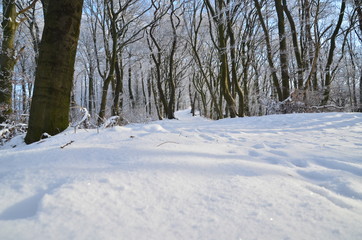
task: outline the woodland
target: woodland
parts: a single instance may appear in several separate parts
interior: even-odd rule
[[[174,119],[177,111],[191,106],[191,112],[212,119],[278,114],[340,111],[353,112],[362,111],[362,0],[187,0],[183,1],[163,0],[68,0],[59,2],[55,0],[2,0],[1,18],[0,89],[0,120],[3,130],[2,141],[19,132],[29,131],[25,141],[29,143],[36,141],[48,134],[53,136],[70,126],[92,128],[113,124],[122,125],[133,122],[146,122],[151,120]]]

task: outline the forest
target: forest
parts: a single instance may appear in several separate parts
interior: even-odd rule
[[[40,139],[44,133],[52,135],[70,126],[93,128],[109,124],[122,125],[133,122],[144,122],[156,119],[175,119],[175,111],[191,107],[191,112],[212,119],[217,119],[276,114],[337,111],[362,112],[362,0],[187,0],[183,1],[165,0],[67,0],[60,3],[55,0],[2,0],[1,18],[0,89],[0,119],[3,128],[13,128],[18,130],[6,131],[7,137],[17,131],[25,131],[29,120],[29,129],[38,124],[35,137],[25,139],[29,143]],[[79,17],[80,26],[72,21]],[[53,113],[44,115],[45,109]]]

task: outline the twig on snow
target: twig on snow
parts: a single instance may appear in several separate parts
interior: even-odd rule
[[[65,144],[60,147],[62,149],[71,144],[75,141],[72,140],[71,141]]]
[[[156,146],[157,147],[158,147],[165,144],[170,143],[179,144],[179,143],[171,141],[168,141],[164,142]]]

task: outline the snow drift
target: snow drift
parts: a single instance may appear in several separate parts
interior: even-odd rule
[[[78,130],[76,134],[72,129],[58,135],[30,145],[24,145],[23,136],[15,138],[0,149],[0,239],[148,239],[233,239],[237,240],[266,239],[344,239],[357,240],[362,238],[362,114],[350,113],[297,114],[242,118],[213,121],[197,117],[191,117],[187,110],[177,113],[178,120],[157,121],[146,124],[134,124],[102,130]]]

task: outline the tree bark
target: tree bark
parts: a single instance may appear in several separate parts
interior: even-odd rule
[[[116,78],[116,86],[114,95],[114,99],[112,109],[112,115],[115,116],[120,116],[121,114],[123,103],[123,77],[124,73],[122,59],[122,55],[120,54],[121,55],[117,57],[115,68]]]
[[[43,6],[43,10],[44,18],[46,16],[49,3],[50,0],[41,0]]]
[[[238,111],[237,115],[240,117],[244,117],[244,94],[239,84],[237,73],[237,58],[236,45],[236,41],[233,26],[234,17],[230,10],[226,11],[227,17],[227,35],[230,40],[230,44],[231,70],[231,79],[232,85],[237,93],[239,98],[239,102]],[[247,78],[244,78],[245,82],[247,81]]]
[[[281,2],[281,0],[275,0],[275,5],[278,18],[278,23],[279,45],[280,48],[279,51],[281,70],[282,90],[282,100],[284,100],[288,98],[290,94],[289,92],[290,90],[289,84],[288,57],[288,52],[287,45],[285,28],[284,13],[284,8]]]
[[[285,0],[283,0],[284,9],[284,13],[285,12],[291,28],[292,36],[292,40],[295,57],[297,64],[297,86],[295,86],[299,89],[302,89],[303,87],[303,76],[304,68],[301,54],[299,49],[298,42],[297,32],[295,23],[291,13],[290,12],[287,6],[287,1]]]
[[[156,107],[159,101],[162,105],[165,113],[167,113],[168,107],[168,102],[162,86],[161,71],[161,63],[162,65],[161,58],[162,60],[161,51],[162,53],[161,48],[153,34],[154,29],[156,25],[152,25],[150,30],[149,33],[149,38],[147,38],[147,40],[148,46],[151,52],[151,58],[155,66],[155,79],[159,96],[159,100],[157,100],[155,87],[153,87],[153,91],[155,102]],[[159,119],[162,120],[162,115],[160,110],[157,106],[157,111]],[[156,51],[155,52],[152,48],[151,41],[156,49]]]
[[[16,30],[18,25],[16,21],[17,14],[16,9],[15,0],[3,0],[3,16],[2,27],[3,33],[2,46],[0,56],[0,123],[5,121],[9,116],[12,112],[12,79],[14,67],[16,62],[15,59],[14,43]]]
[[[40,49],[39,58],[34,89],[33,100],[31,106],[28,131],[25,140],[27,144],[40,140],[45,132],[46,133],[53,135],[65,130],[69,124],[69,112],[71,91],[73,84],[74,65],[80,28],[83,0],[65,0],[61,1],[55,0],[49,0],[48,13],[45,18],[45,24]]]
[[[227,48],[227,37],[225,31],[227,27],[224,19],[226,11],[225,2],[222,0],[215,0],[215,7],[212,7],[210,0],[205,0],[205,5],[206,3],[207,8],[210,12],[213,20],[216,26],[217,44],[219,59],[218,59],[220,64],[219,69],[220,88],[221,92],[220,96],[223,96],[226,102],[227,106],[226,110],[230,113],[230,117],[233,118],[237,117],[237,112],[235,99],[233,97],[231,93],[231,83],[229,74],[229,70]]]
[[[281,101],[283,100],[283,96],[281,86],[280,88],[279,80],[276,73],[277,71],[274,65],[273,58],[273,53],[271,45],[270,37],[269,36],[269,32],[264,20],[261,10],[261,6],[258,0],[254,0],[259,20],[261,24],[262,28],[264,32],[267,50],[267,57],[270,70],[271,71],[272,81],[275,88],[278,96],[278,100]]]
[[[323,99],[321,105],[326,105],[329,99],[330,95],[330,87],[332,78],[331,69],[330,69],[333,62],[334,52],[334,51],[336,47],[336,39],[342,23],[345,9],[346,7],[346,0],[342,0],[341,5],[338,21],[330,40],[330,47],[328,55],[327,63],[325,69],[325,74],[326,72],[325,78],[325,82],[324,87],[325,87],[323,95]]]
[[[132,109],[136,108],[135,107],[135,98],[133,93],[132,82],[132,74],[131,57],[131,53],[129,56],[130,61],[129,59],[128,74],[128,88],[130,104]]]
[[[358,17],[358,22],[361,35],[362,33],[362,1],[360,0],[356,0],[354,1],[355,3],[356,10]],[[361,69],[360,76],[360,80],[359,89],[360,89],[359,104],[358,111],[361,112],[362,112],[362,71]]]
[[[180,22],[178,21],[179,22],[175,24],[174,19],[175,11],[174,6],[172,3],[171,8],[172,10],[170,16],[170,21],[172,29],[173,36],[172,40],[170,56],[169,55],[168,74],[168,83],[170,95],[169,93],[169,99],[167,108],[167,118],[169,119],[173,119],[175,118],[174,114],[175,110],[176,98],[176,78],[174,75],[174,69],[176,68],[174,59],[175,57],[177,46],[178,40],[177,31],[177,27],[178,27]],[[177,16],[175,16],[178,20],[179,20]]]
[[[107,9],[110,19],[110,31],[112,40],[110,56],[109,59],[110,59],[109,66],[109,71],[107,77],[104,81],[102,89],[102,94],[99,114],[98,119],[98,123],[99,125],[103,123],[105,119],[106,115],[106,109],[107,99],[109,84],[114,80],[116,63],[118,50],[118,39],[116,22],[120,12],[115,12],[113,4],[113,1],[110,1],[110,5],[107,4]]]

